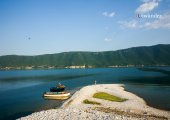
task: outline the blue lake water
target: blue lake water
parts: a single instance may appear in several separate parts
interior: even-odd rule
[[[84,86],[94,84],[95,79],[97,82],[97,84],[101,84],[118,83],[125,84],[125,88],[126,90],[136,94],[144,99],[147,103],[149,105],[153,107],[170,111],[170,75],[165,74],[160,72],[146,71],[142,71],[136,68],[94,68],[90,69],[68,69],[46,70],[18,70],[4,71],[0,71],[0,119],[6,119],[10,120],[27,115],[31,114],[33,112],[40,111],[45,109],[56,108],[62,105],[64,101],[44,100],[41,95],[46,91],[49,91],[50,87],[54,86],[59,82],[65,85],[69,91],[73,94],[77,90]],[[162,69],[170,71],[170,68],[166,67],[164,68],[160,68]]]

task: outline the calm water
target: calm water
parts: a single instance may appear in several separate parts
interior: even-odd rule
[[[146,101],[148,105],[161,109],[168,110],[170,111],[170,75],[164,74],[160,72],[145,71],[141,71],[136,68],[97,68],[93,69],[69,69],[47,70],[26,70],[4,71],[0,71],[0,119],[14,119],[30,114],[30,113],[46,109],[55,108],[61,106],[64,101],[44,100],[42,97],[43,92],[48,91],[50,87],[55,86],[59,81],[66,86],[68,91],[69,91],[73,94],[76,90],[82,87],[87,85],[94,84],[95,79],[98,84],[119,83],[125,84],[125,88],[126,90],[136,94],[141,97]],[[161,68],[170,71],[170,68]]]

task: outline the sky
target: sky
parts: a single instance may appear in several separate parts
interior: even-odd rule
[[[0,0],[0,55],[31,55],[50,54],[63,52],[76,51],[110,51],[132,47],[143,46],[149,46],[159,44],[170,44],[170,0]]]

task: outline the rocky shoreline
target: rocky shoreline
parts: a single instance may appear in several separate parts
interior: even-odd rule
[[[133,94],[124,90],[123,85],[115,84],[102,84],[100,85],[93,85],[84,87],[78,91],[69,99],[63,104],[61,108],[57,109],[46,110],[44,111],[33,113],[32,114],[25,117],[19,118],[19,120],[148,120],[169,120],[170,118],[170,111],[166,111],[160,110],[147,106],[144,100]],[[105,100],[98,99],[92,97],[95,92],[106,92],[110,94],[112,94],[119,97],[128,99],[127,101],[123,102],[113,102]],[[102,103],[101,105],[96,105],[84,104],[82,101],[86,99],[93,100]]]

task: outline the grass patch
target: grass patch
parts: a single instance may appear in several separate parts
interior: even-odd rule
[[[100,92],[96,93],[92,96],[95,98],[97,98],[111,101],[119,102],[123,102],[127,100],[127,99],[122,98],[112,95],[109,94],[104,92]]]
[[[82,102],[86,104],[91,104],[96,105],[94,104],[98,105],[101,105],[101,103],[93,101],[91,101],[87,99],[86,99]]]

